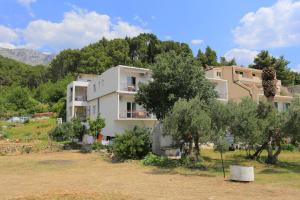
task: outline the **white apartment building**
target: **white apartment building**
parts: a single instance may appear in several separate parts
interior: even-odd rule
[[[123,133],[125,129],[131,129],[135,126],[150,128],[154,127],[156,120],[155,116],[149,113],[141,106],[134,102],[134,96],[138,91],[140,83],[148,83],[151,79],[151,71],[148,69],[125,66],[119,65],[120,66],[112,67],[100,75],[95,76],[91,75],[83,75],[76,80],[70,83],[67,87],[67,121],[70,121],[74,116],[84,120],[88,118],[95,119],[99,114],[106,119],[105,120],[106,125],[102,133],[106,140],[119,133]]]

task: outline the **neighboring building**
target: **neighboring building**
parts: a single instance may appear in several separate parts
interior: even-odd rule
[[[212,67],[206,71],[206,76],[209,80],[213,80],[216,84],[216,89],[220,95],[221,94],[220,98],[230,100],[237,102],[241,101],[242,97],[249,97],[256,102],[258,102],[265,98],[263,91],[262,82],[262,70],[253,69],[245,67],[231,66],[221,66],[219,67]],[[274,101],[276,106],[278,110],[283,111],[287,109],[293,99],[292,95],[288,90],[288,89],[281,85],[281,81],[278,79],[276,85],[277,89],[277,93]]]
[[[120,66],[112,67],[100,75],[91,77],[87,75],[79,78],[68,85],[67,90],[67,121],[70,121],[74,117],[79,117],[82,121],[88,118],[95,119],[100,113],[105,119],[106,126],[103,130],[103,134],[106,140],[113,137],[118,133],[122,133],[126,129],[130,129],[136,126],[146,127],[152,129],[156,121],[156,117],[149,113],[142,107],[134,102],[134,96],[138,91],[139,83],[148,83],[151,79],[151,71],[148,69],[139,68],[119,65]]]

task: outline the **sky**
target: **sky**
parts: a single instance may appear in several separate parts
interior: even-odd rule
[[[251,63],[260,50],[269,50],[270,54],[277,57],[284,55],[286,59],[290,61],[289,67],[295,71],[300,71],[300,1],[292,0],[229,0],[225,1],[215,0],[147,0],[57,0],[0,0],[0,47],[13,48],[26,48],[35,49],[43,52],[56,53],[67,48],[79,48],[97,41],[103,37],[110,39],[117,38],[132,37],[144,32],[154,33],[160,40],[173,40],[188,43],[196,56],[198,49],[205,50],[207,45],[216,50],[219,56],[224,56],[228,59],[235,58],[238,64],[246,66]]]

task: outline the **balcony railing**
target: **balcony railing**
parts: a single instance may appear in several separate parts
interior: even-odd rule
[[[126,83],[121,83],[120,85],[120,89],[124,91],[136,92],[137,91],[137,87],[134,85],[130,85]]]
[[[75,101],[87,101],[87,96],[75,96]]]
[[[141,119],[152,119],[156,118],[151,114],[148,112],[144,110],[129,110],[125,111],[119,113],[119,118],[123,118],[124,119],[128,118]]]

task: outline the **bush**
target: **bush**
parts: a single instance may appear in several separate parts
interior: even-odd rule
[[[158,156],[151,153],[150,153],[142,160],[142,164],[147,165],[145,166],[150,166],[167,167],[175,167],[180,163],[175,160],[172,160],[168,158],[165,156]]]
[[[100,142],[97,141],[93,143],[92,146],[92,150],[94,150],[98,151],[102,149],[105,149],[105,146]]]
[[[126,130],[125,133],[121,135],[117,135],[113,142],[113,152],[116,157],[120,159],[138,159],[142,158],[149,153],[151,149],[151,145],[150,134],[149,130],[144,128],[135,127],[134,129],[130,130]]]
[[[76,119],[73,119],[72,122],[67,122],[59,125],[55,128],[49,132],[49,137],[57,141],[67,141],[75,139],[77,139],[81,140],[83,135],[88,132],[87,131],[84,125],[81,124],[80,120]]]
[[[165,168],[169,168],[181,166],[184,167],[195,169],[195,168],[200,169],[206,169],[206,168],[202,163],[201,161],[197,161],[192,157],[186,157],[179,160],[171,159],[165,156],[158,156],[151,153],[150,153],[141,161],[143,165],[150,166],[155,166]]]
[[[49,137],[57,141],[62,141],[71,140],[74,136],[73,130],[73,126],[71,122],[67,122],[60,125],[59,125],[55,128],[49,132]]]
[[[205,165],[204,167],[202,160],[201,159],[201,157],[197,162],[194,157],[190,156],[187,156],[187,157],[180,159],[180,165],[184,167],[195,169],[206,169]]]
[[[298,149],[297,148],[297,147],[292,144],[283,144],[282,146],[282,150],[291,151],[292,152]]]

